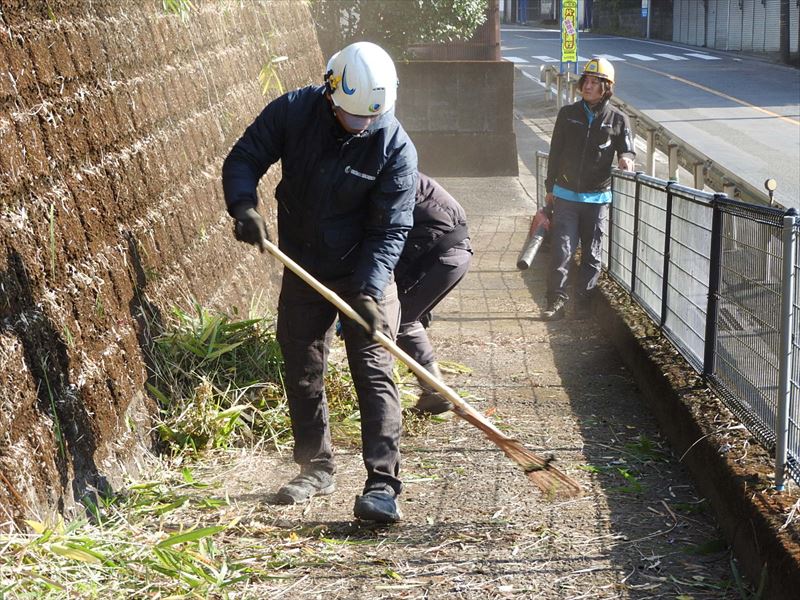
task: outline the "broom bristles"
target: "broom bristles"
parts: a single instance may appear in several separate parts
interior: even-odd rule
[[[493,440],[503,451],[509,457],[523,468],[528,478],[548,497],[576,497],[581,495],[582,491],[579,483],[552,465],[554,457],[544,458],[526,448],[518,441],[505,439],[507,440]]]
[[[484,431],[487,437],[501,449],[507,457],[514,461],[523,468],[527,476],[548,498],[561,497],[576,497],[581,495],[582,491],[579,483],[552,465],[555,459],[551,457],[545,458],[524,447],[520,442],[508,437],[483,423],[478,417],[456,406],[453,410],[462,418]]]

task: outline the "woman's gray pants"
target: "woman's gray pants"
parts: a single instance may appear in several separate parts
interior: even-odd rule
[[[550,272],[548,279],[547,296],[550,303],[558,297],[568,300],[567,284],[572,258],[580,241],[581,253],[580,268],[574,279],[574,288],[579,300],[586,299],[591,290],[595,288],[601,272],[603,238],[607,235],[609,203],[601,204],[569,201],[556,197],[554,205],[553,227],[551,231]]]

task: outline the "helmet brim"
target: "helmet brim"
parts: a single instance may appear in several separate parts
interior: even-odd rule
[[[346,130],[351,131],[360,132],[368,130],[370,125],[379,118],[379,115],[371,116],[362,116],[349,113],[340,107],[336,107],[335,110],[336,115],[342,125]]]
[[[394,107],[378,115],[368,115],[370,116],[355,115],[346,111],[335,103],[334,100],[333,105],[334,113],[341,124],[347,131],[357,133],[379,129],[386,126],[388,121],[394,113]]]

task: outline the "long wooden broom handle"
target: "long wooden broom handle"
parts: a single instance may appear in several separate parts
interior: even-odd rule
[[[406,364],[417,377],[422,380],[448,399],[457,408],[454,412],[486,433],[490,432],[495,436],[501,439],[508,440],[512,439],[498,429],[480,412],[473,407],[443,382],[434,376],[403,350],[389,337],[382,332],[378,331],[372,337],[392,354]],[[365,320],[343,299],[333,291],[326,287],[270,241],[262,239],[259,246],[262,251],[266,250],[326,299],[332,303],[335,307],[349,318],[355,321],[369,332],[369,327]]]

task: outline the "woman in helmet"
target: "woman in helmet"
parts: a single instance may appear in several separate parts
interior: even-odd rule
[[[223,186],[228,212],[235,220],[235,237],[241,241],[263,247],[262,240],[269,239],[264,222],[257,210],[257,183],[271,165],[281,160],[281,179],[275,191],[280,249],[348,302],[371,327],[394,337],[399,321],[399,304],[392,274],[413,221],[417,164],[416,148],[393,114],[397,90],[397,74],[390,56],[377,45],[361,41],[344,48],[329,59],[324,86],[302,88],[283,95],[268,104],[233,147],[222,166]],[[285,363],[285,382],[294,439],[294,456],[301,473],[280,489],[275,500],[281,503],[298,503],[334,491],[335,468],[323,382],[336,308],[286,268],[279,297],[277,335]],[[398,391],[393,380],[391,355],[356,323],[344,317],[342,331],[361,413],[363,456],[367,472],[364,493],[355,500],[354,513],[358,518],[386,522],[400,519],[396,498],[401,491],[399,442],[402,420]]]
[[[547,295],[548,306],[541,316],[546,320],[556,320],[564,316],[568,299],[567,284],[570,263],[579,243],[581,247],[581,265],[575,279],[577,316],[585,317],[590,309],[590,296],[599,278],[603,238],[607,232],[609,205],[612,199],[611,188],[612,164],[616,154],[618,168],[630,171],[634,169],[634,139],[628,117],[610,103],[614,82],[614,68],[606,58],[592,58],[585,66],[578,83],[582,99],[561,109],[558,114],[552,137],[545,183],[547,204],[552,206],[554,213]]]

